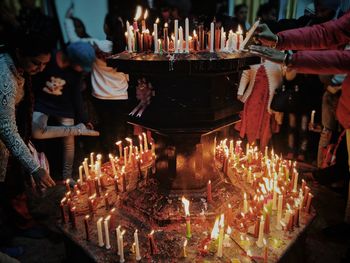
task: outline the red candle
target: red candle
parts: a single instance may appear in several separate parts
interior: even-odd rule
[[[71,224],[73,228],[76,228],[76,208],[74,205],[70,211],[71,220]]]
[[[212,198],[212,193],[211,180],[209,180],[207,186],[207,202],[210,203],[213,201]]]
[[[293,217],[293,221],[295,222],[293,222],[295,227],[299,227],[299,215],[300,211],[297,207],[295,210],[295,212]]]
[[[148,234],[149,243],[150,249],[150,254],[153,255],[157,254],[157,249],[156,244],[154,238],[154,230],[152,230],[150,234]]]
[[[313,195],[310,193],[308,193],[306,208],[306,212],[309,213],[311,212],[311,202],[313,198]]]
[[[259,232],[260,220],[258,216],[255,222],[254,235],[255,238],[258,238]]]
[[[96,194],[99,198],[100,196],[100,191],[98,183],[98,178],[95,178],[94,182],[95,184],[95,188]]]
[[[307,202],[308,197],[310,190],[310,188],[306,186],[305,189],[303,200],[303,203],[302,205],[304,208]]]
[[[89,224],[90,216],[88,215],[86,215],[84,221],[85,228],[86,240],[88,241],[90,240],[89,233]]]
[[[233,215],[232,208],[231,204],[228,204],[227,213],[226,217],[227,219],[227,225],[231,225],[233,220]]]
[[[301,188],[303,193],[305,191],[306,183],[304,179],[302,179],[302,183]]]
[[[65,184],[67,192],[70,192],[71,188],[70,190],[70,179],[67,179],[65,182]]]
[[[127,191],[126,180],[125,172],[122,173],[123,188],[123,192],[126,192]]]
[[[109,197],[108,193],[107,192],[104,196],[105,204],[105,209],[108,210],[110,209],[110,206],[108,197]]]
[[[118,193],[119,192],[118,185],[118,177],[116,176],[115,175],[114,180],[115,192]]]

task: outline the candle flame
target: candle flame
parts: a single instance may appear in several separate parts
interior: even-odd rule
[[[111,215],[109,215],[103,220],[108,221],[109,221],[111,217]]]
[[[219,235],[219,217],[217,217],[215,221],[214,226],[211,233],[211,239],[217,239]]]
[[[196,30],[193,30],[193,36],[196,37],[197,35]]]
[[[228,235],[231,235],[232,231],[232,228],[229,226],[228,225],[226,232]]]
[[[164,28],[167,28],[168,27],[168,23],[165,23],[164,26]]]
[[[85,220],[89,220],[90,216],[91,215],[86,215],[85,218]]]
[[[267,244],[267,242],[265,238],[263,238],[263,243],[265,247]]]
[[[126,230],[125,229],[121,232],[120,236],[121,234],[121,237],[125,234]],[[123,245],[123,244],[122,243],[122,245]]]
[[[152,229],[149,235],[152,236],[153,235],[155,231]]]
[[[186,216],[190,216],[189,207],[190,203],[188,199],[187,199],[183,196],[182,195],[182,200],[181,198],[184,208],[185,214]]]
[[[155,21],[156,24],[158,24],[160,20],[159,20],[158,16],[157,19]]]
[[[204,250],[207,250],[208,248],[206,244],[204,247]]]
[[[117,141],[116,144],[118,146],[122,144],[122,141]]]
[[[252,252],[248,249],[247,251],[247,255],[248,257],[252,257]]]
[[[136,21],[141,17],[142,13],[142,7],[141,6],[137,6],[136,9],[136,13],[134,19]]]
[[[137,234],[138,233],[138,229],[136,229],[134,233]]]
[[[244,200],[248,199],[247,198],[247,195],[245,191],[244,193]]]
[[[143,19],[145,19],[143,20],[147,19],[148,15],[148,10],[146,9],[144,13]]]
[[[132,144],[132,139],[127,137],[127,138],[124,139],[129,143]]]
[[[62,197],[61,204],[62,204],[66,202],[66,197],[64,197],[63,199]]]

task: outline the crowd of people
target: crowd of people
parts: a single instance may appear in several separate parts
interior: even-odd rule
[[[63,29],[58,28],[57,18],[47,16],[29,0],[22,0],[18,16],[4,0],[0,2],[0,181],[0,262],[17,262],[10,257],[18,257],[18,250],[9,249],[13,232],[3,230],[9,226],[27,237],[40,236],[41,232],[27,205],[29,185],[38,193],[67,179],[74,186],[76,177],[75,156],[81,151],[85,154],[93,150],[106,154],[113,151],[113,143],[126,137],[131,132],[126,123],[129,106],[129,76],[108,66],[105,57],[125,50],[125,21],[133,16],[129,10],[135,10],[137,0],[111,5],[104,21],[105,39],[97,39],[90,36],[81,19],[74,16],[74,5],[67,10]],[[272,139],[277,132],[286,143],[281,151],[286,158],[315,164],[319,169],[310,179],[322,181],[331,167],[341,174],[333,183],[345,183],[348,179],[350,162],[345,161],[341,145],[346,145],[350,153],[350,97],[348,72],[350,68],[349,50],[350,22],[348,1],[317,0],[306,6],[304,15],[296,19],[277,19],[278,7],[274,1],[261,5],[256,16],[262,21],[255,36],[256,45],[250,47],[250,51],[262,57],[262,62],[243,71],[238,85],[237,99],[244,103],[241,120],[235,127],[240,137],[263,148],[277,143]],[[191,11],[186,4],[170,4],[165,1],[156,1],[149,8],[151,17],[158,17],[172,28],[173,20],[189,16],[195,26],[201,23],[208,27],[213,18],[213,14],[204,14],[197,10]],[[227,16],[227,1],[216,1],[215,21],[228,30],[236,31],[239,25],[245,34],[249,29],[248,14],[249,6],[241,4],[234,7],[234,17]],[[61,151],[53,151],[57,158],[62,160],[58,174],[50,173],[45,155],[35,159],[33,143],[38,148],[48,149],[51,144],[62,145]],[[350,216],[350,201],[348,201],[344,223],[339,230],[349,234]],[[309,140],[319,132],[319,145],[313,149]],[[60,37],[60,30],[64,30],[68,37],[68,43],[63,43]],[[90,136],[76,143],[75,136]],[[142,1],[144,7],[149,6],[149,1]],[[60,138],[54,142],[46,139]],[[308,153],[317,152],[317,156]]]

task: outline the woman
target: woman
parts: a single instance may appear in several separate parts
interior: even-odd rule
[[[33,226],[33,221],[30,213],[27,208],[26,197],[24,193],[26,180],[33,178],[39,188],[53,187],[55,183],[44,169],[42,169],[32,156],[27,145],[31,132],[31,123],[33,108],[33,97],[31,83],[31,76],[43,71],[50,58],[50,53],[55,41],[51,39],[53,34],[52,25],[46,18],[41,18],[30,24],[30,27],[18,29],[8,48],[1,51],[0,58],[0,170],[0,203],[5,212],[2,216],[6,215],[8,222],[20,228],[27,228]]]
[[[101,137],[101,142],[102,152],[107,154],[114,150],[113,143],[126,137],[126,117],[128,98],[128,75],[117,71],[113,68],[106,65],[106,56],[121,52],[125,50],[125,44],[124,27],[122,19],[119,16],[108,13],[105,18],[104,29],[107,40],[101,40],[90,38],[79,38],[76,33],[73,22],[71,18],[72,10],[67,11],[65,24],[68,37],[71,43],[78,41],[86,41],[92,44],[96,50],[96,59],[93,65],[91,75],[91,80],[93,101],[98,115]]]
[[[61,50],[53,53],[51,60],[44,72],[36,76],[33,80],[33,85],[35,88],[35,104],[33,118],[33,123],[32,136],[36,139],[45,139],[63,137],[63,163],[62,176],[64,180],[71,179],[71,184],[75,184],[72,176],[75,148],[75,136],[98,136],[99,133],[91,129],[92,127],[84,113],[80,85],[82,73],[91,71],[91,66],[95,59],[95,52],[90,44],[83,42],[76,42],[69,45],[65,51]],[[61,125],[55,126],[48,125],[49,116]],[[80,124],[74,125],[76,123]]]

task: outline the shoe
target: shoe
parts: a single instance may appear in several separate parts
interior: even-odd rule
[[[89,129],[84,125],[86,124],[81,123],[77,125],[74,127],[78,129],[78,135],[81,136],[99,136],[100,134],[99,132],[94,130]]]

